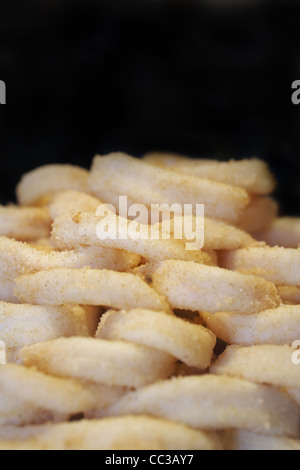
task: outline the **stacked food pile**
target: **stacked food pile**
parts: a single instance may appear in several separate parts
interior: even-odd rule
[[[151,449],[155,450],[184,449],[300,449],[300,368],[295,343],[300,337],[300,219],[278,217],[278,206],[270,196],[274,189],[274,179],[265,163],[256,159],[225,162],[189,159],[171,154],[148,154],[141,160],[117,153],[95,158],[90,172],[70,165],[53,165],[40,168],[24,176],[17,188],[18,206],[0,207],[0,339],[8,363],[0,367],[0,449]],[[171,237],[146,237],[137,235],[149,233],[152,220],[135,221],[136,234],[125,237],[123,231],[132,224],[133,214],[125,218],[118,207],[120,197],[126,197],[131,207],[161,205],[205,205],[203,249],[188,249],[185,232],[181,240],[175,236],[175,222],[162,218],[155,224],[159,234],[163,235],[166,220],[170,228]],[[116,228],[116,236],[101,236],[99,229],[105,223]],[[190,217],[196,227],[198,216],[193,212]]]

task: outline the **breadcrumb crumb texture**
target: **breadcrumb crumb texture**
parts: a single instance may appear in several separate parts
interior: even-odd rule
[[[166,203],[170,205],[176,203],[181,205],[188,204],[205,204],[206,214],[211,217],[234,222],[238,221],[243,210],[250,201],[247,192],[240,188],[188,175],[181,175],[174,172],[156,167],[122,153],[114,153],[106,156],[95,157],[91,171],[89,182],[90,191],[102,200],[117,206],[119,195],[126,195],[131,201],[146,205]]]
[[[252,244],[256,243],[255,239],[245,231],[219,220],[212,219],[208,217],[205,217],[204,222],[204,249],[227,250],[232,250],[245,247]]]
[[[272,175],[268,166],[265,162],[256,158],[239,160],[233,160],[222,162],[217,160],[203,159],[190,159],[186,157],[175,154],[164,152],[151,152],[144,155],[144,160],[148,163],[156,165],[163,168],[167,168],[176,172],[200,177],[234,186],[241,187],[253,194],[259,194],[263,195],[270,194],[275,189],[276,183],[274,175]]]
[[[34,274],[26,275],[20,277],[16,279],[16,283],[15,294],[21,302],[42,305],[53,305],[76,304],[102,306],[131,309],[140,307],[156,310],[170,310],[164,299],[141,278],[130,273],[120,273],[108,270],[86,269],[53,269],[46,271],[41,271]]]
[[[157,240],[149,238],[147,239],[133,239],[129,237],[123,239],[119,237],[120,232],[117,230],[116,237],[112,238],[101,239],[98,235],[97,226],[104,218],[90,213],[68,213],[55,219],[52,230],[52,238],[56,246],[61,249],[71,248],[78,248],[78,246],[84,246],[103,247],[103,249],[122,249],[153,260],[174,259],[192,260],[201,263],[212,264],[210,256],[201,250],[187,251],[183,240]],[[111,216],[115,222],[117,229],[122,223],[120,217],[111,212]],[[123,222],[128,226],[130,221],[123,219]],[[150,230],[149,226],[140,224],[140,226]]]
[[[219,260],[221,265],[225,268],[247,274],[252,274],[263,278],[280,286],[286,285],[295,286],[300,286],[300,250],[296,249],[291,249],[280,247],[250,247],[229,252],[221,252]]]
[[[269,384],[279,387],[296,388],[300,389],[300,368],[293,364],[292,359],[295,349],[285,345],[265,345],[245,347],[229,346],[213,365],[210,370],[212,374],[225,375],[242,378],[256,383]]]
[[[245,346],[269,344],[282,345],[292,345],[296,338],[300,338],[300,305],[283,305],[277,308],[264,311],[256,314],[246,315],[244,313],[220,312],[213,314],[200,312],[200,316],[205,320],[206,326],[220,338],[227,343]]]
[[[172,218],[168,217],[164,221],[154,225],[160,229],[166,228],[168,234],[170,233],[172,239],[176,237],[176,229],[181,228],[180,236],[181,234],[185,242],[191,241],[185,235],[185,223],[189,222],[194,232],[203,226],[203,249],[208,250],[227,250],[236,249],[252,245],[261,244],[246,232],[238,228],[223,221],[207,217],[193,216],[177,215]]]
[[[0,237],[0,275],[6,279],[12,281],[19,276],[45,270],[57,268],[67,268],[74,269],[90,267],[96,269],[102,269],[109,268],[117,271],[121,271],[132,268],[138,265],[140,261],[140,256],[119,250],[88,247],[81,247],[76,251],[50,251],[37,249],[26,243],[19,242],[5,237]]]
[[[249,276],[216,267],[202,265],[191,262],[176,261],[170,260],[162,262],[160,266],[153,274],[153,287],[162,295],[166,298],[172,308],[188,309],[194,311],[205,311],[213,313],[220,311],[228,311],[247,314],[255,313],[270,308],[274,308],[280,305],[281,301],[276,288],[274,284],[265,281],[259,277],[253,276]]]

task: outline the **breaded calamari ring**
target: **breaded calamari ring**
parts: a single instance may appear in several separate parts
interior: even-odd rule
[[[51,251],[55,251],[55,247],[53,242],[51,238],[42,238],[29,242],[29,244],[30,246],[40,251],[45,251],[49,252]]]
[[[16,283],[15,294],[21,302],[39,305],[55,305],[76,304],[102,306],[112,307],[117,309],[148,308],[155,310],[160,310],[169,311],[169,307],[164,298],[148,285],[142,278],[130,273],[120,273],[115,271],[91,269],[52,269],[45,271],[41,271],[34,274],[26,275],[16,278]]]
[[[185,249],[185,243],[181,240],[164,240],[151,238],[151,226],[142,224],[138,224],[141,230],[147,230],[148,237],[136,239],[126,235],[122,237],[119,229],[120,225],[125,224],[126,228],[130,226],[131,221],[126,219],[121,218],[110,211],[108,211],[117,228],[116,236],[102,239],[98,236],[98,224],[102,222],[105,218],[89,213],[79,213],[75,214],[69,213],[55,219],[52,232],[52,238],[56,246],[61,249],[77,248],[81,246],[87,246],[100,247],[114,249],[122,249],[142,256],[147,259],[155,260],[170,259],[175,259],[192,260],[196,262],[203,263],[212,264],[212,260],[208,254],[200,250],[195,250],[189,251]]]
[[[89,267],[97,269],[104,269],[108,268],[113,270],[122,271],[132,268],[138,265],[140,261],[140,256],[120,250],[116,250],[112,248],[105,249],[100,247],[81,247],[76,251],[61,251],[63,252],[53,251],[39,250],[26,243],[19,242],[5,237],[0,237],[0,275],[6,279],[13,280],[20,275],[33,273],[37,271],[59,268],[67,268],[71,269]]]
[[[230,344],[236,344],[244,346],[270,344],[281,345],[292,344],[296,338],[300,338],[300,305],[282,305],[277,308],[264,311],[250,315],[246,315],[242,313],[222,312],[218,312],[213,314],[205,313],[200,314],[205,321],[208,328],[224,341]]]
[[[17,187],[17,196],[19,204],[22,206],[39,204],[40,200],[46,196],[50,196],[54,193],[70,189],[84,192],[88,192],[88,184],[89,172],[85,169],[75,166],[69,165],[58,164],[54,165],[49,165],[40,167],[28,173],[24,174]]]
[[[234,346],[228,346],[224,353],[220,356],[210,369],[211,373],[219,375],[226,375],[252,381],[257,383],[268,384],[278,387],[285,388],[300,388],[300,368],[295,366],[292,361],[293,354],[296,350],[291,347],[284,345],[263,345],[246,347]]]
[[[212,450],[222,450],[222,443],[216,434],[195,430],[183,425],[169,421],[146,416],[128,416],[98,420],[84,420],[76,422],[18,428],[14,427],[6,427],[0,431],[0,450],[131,450]]]
[[[137,388],[168,377],[174,372],[175,361],[173,357],[163,352],[144,346],[122,341],[109,341],[98,339],[73,337],[75,338],[62,338],[25,347],[21,352],[23,363],[28,366],[33,366],[44,372],[52,375],[114,386],[123,386]]]
[[[175,154],[164,152],[151,152],[144,155],[144,160],[148,163],[153,164],[162,168],[166,168],[179,173],[196,176],[242,188],[253,194],[259,194],[263,195],[272,193],[276,184],[275,178],[270,171],[268,165],[262,160],[256,158],[239,160],[230,160],[225,162],[209,159],[190,158]]]
[[[300,249],[296,249],[279,247],[250,247],[229,252],[222,252],[219,258],[221,266],[228,269],[246,274],[250,274],[259,276],[266,280],[274,283],[280,286],[285,285],[296,286],[300,286]]]
[[[57,193],[52,196],[48,206],[49,213],[52,219],[54,219],[65,214],[65,213],[72,212],[78,213],[81,212],[87,212],[96,213],[98,207],[101,203],[100,200],[88,194],[77,191],[70,190]]]
[[[96,307],[68,306],[57,307],[53,306],[37,306],[25,304],[12,304],[0,302],[0,322],[1,340],[5,342],[7,349],[7,362],[19,362],[19,350],[25,346],[62,337],[79,336],[89,336],[94,334],[95,330],[95,324],[98,320],[100,315]]]
[[[247,276],[243,274],[232,272],[218,267],[208,266],[191,262],[169,260],[161,263],[157,270],[152,275],[154,289],[166,298],[172,309],[173,308],[185,309],[195,311],[205,311],[213,313],[220,311],[228,311],[247,314],[256,313],[265,309],[277,307],[281,301],[275,285],[255,276]]]
[[[199,325],[195,325],[167,313],[142,309],[137,309],[128,311],[110,311],[103,315],[100,322],[96,336],[98,338],[114,340],[123,340],[145,345],[165,352],[171,355],[192,367],[196,367],[200,369],[205,369],[210,366],[214,348],[216,343],[216,337],[210,331]]]
[[[172,171],[158,168],[123,153],[113,153],[106,156],[98,157],[94,159],[89,180],[89,187],[91,192],[105,202],[118,205],[120,194],[126,196],[133,202],[146,205],[159,204],[163,201],[171,206],[175,203],[184,206],[184,204],[194,204],[194,211],[197,204],[205,204],[205,211],[207,216],[237,223],[243,210],[250,201],[247,192],[243,189],[188,175],[178,174]]]
[[[59,378],[48,376],[34,369],[24,367],[18,365],[10,364],[0,367],[0,388],[1,392],[0,409],[0,426],[14,425],[37,424],[49,421],[62,421],[67,419],[72,415],[89,411],[99,406],[102,393],[102,387],[83,385],[77,381],[63,378]]]
[[[207,217],[203,217],[198,225],[203,228],[203,249],[208,250],[230,250],[244,247],[259,243],[246,232],[225,222]],[[184,230],[186,218],[184,217],[177,217],[170,220],[167,220],[159,224],[160,229],[162,230],[164,226],[169,230],[169,225],[172,238],[176,233],[175,224],[181,228],[182,237],[185,242],[190,242],[185,236],[185,230]],[[197,217],[193,216],[192,219],[192,226],[195,233],[197,225],[196,226]]]
[[[0,236],[6,236],[21,241],[29,241],[49,237],[51,229],[51,219],[47,210],[43,208],[23,207],[22,208],[15,206],[0,206]]]
[[[285,435],[296,438],[299,434],[299,424],[300,412],[299,408],[287,394],[269,386],[260,385],[243,380],[226,376],[203,375],[199,376],[182,377],[166,381],[162,381],[130,393],[126,395],[113,405],[99,412],[99,417],[133,414],[148,414],[162,418],[169,419],[186,424],[192,427],[207,430],[223,430],[229,428],[242,428],[272,435]]]

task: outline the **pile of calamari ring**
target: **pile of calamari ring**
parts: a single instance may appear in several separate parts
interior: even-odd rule
[[[18,205],[0,206],[0,357],[7,356],[0,367],[0,449],[15,450],[278,450],[300,450],[300,360],[296,349],[300,341],[300,218],[278,217],[278,206],[271,196],[276,182],[266,163],[257,159],[224,162],[190,158],[166,153],[150,153],[139,159],[120,153],[95,157],[90,171],[72,165],[51,165],[39,168],[23,176],[17,187]],[[103,219],[98,207],[104,205],[118,228],[131,222],[118,213],[119,196],[126,197],[131,204],[180,206],[203,204],[205,209],[203,245],[201,249],[187,250],[186,240],[175,238],[174,223],[168,240],[138,237],[100,237],[97,228]],[[151,219],[135,222],[141,233],[151,225]],[[156,229],[163,231],[165,220],[158,222]],[[191,213],[192,221],[197,223],[197,213]]]

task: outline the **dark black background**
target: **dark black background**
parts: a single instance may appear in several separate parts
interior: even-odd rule
[[[222,6],[216,7],[217,1],[140,0],[136,1],[56,0],[23,1],[0,0],[0,78],[7,84],[7,104],[0,107],[0,156],[1,160],[0,203],[14,198],[14,187],[22,173],[44,163],[71,162],[88,167],[94,154],[122,150],[138,156],[149,150],[171,150],[195,156],[225,158],[239,158],[257,156],[268,160],[279,181],[277,196],[282,201],[282,213],[300,214],[300,118],[300,108],[291,103],[291,83],[300,78],[300,2],[285,0],[221,1]]]

